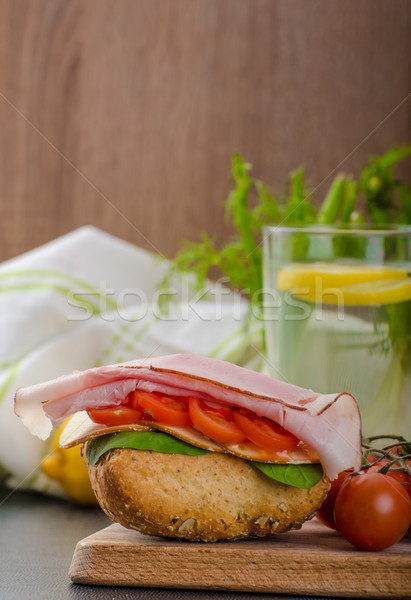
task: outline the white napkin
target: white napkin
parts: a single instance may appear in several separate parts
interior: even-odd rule
[[[5,483],[11,487],[29,487],[42,491],[48,490],[55,494],[58,489],[40,472],[40,462],[48,448],[48,444],[32,436],[13,412],[14,394],[17,388],[48,380],[63,374],[104,364],[111,364],[140,357],[185,352],[214,356],[259,370],[261,363],[259,347],[261,323],[250,325],[248,302],[216,284],[211,289],[207,300],[189,291],[188,279],[179,280],[174,302],[163,315],[158,306],[159,286],[168,264],[154,255],[92,227],[84,227],[30,252],[2,264],[0,270],[0,468],[6,476]]]

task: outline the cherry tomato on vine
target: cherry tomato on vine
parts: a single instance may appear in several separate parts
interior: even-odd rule
[[[331,529],[337,530],[334,518],[334,507],[336,498],[348,474],[353,472],[353,469],[340,472],[337,478],[331,481],[331,486],[326,498],[318,511],[317,510],[316,516],[318,520]]]
[[[339,531],[348,541],[359,549],[375,551],[387,548],[401,539],[405,534],[411,523],[411,500],[401,484],[389,477],[380,473],[372,473],[363,472],[346,478],[335,500],[334,513],[335,522]]]

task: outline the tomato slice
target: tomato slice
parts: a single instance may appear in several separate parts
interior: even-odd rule
[[[98,424],[102,424],[110,426],[130,424],[134,424],[137,423],[143,419],[143,413],[141,409],[137,409],[123,404],[122,405],[105,408],[99,408],[88,410],[87,412],[92,421]]]
[[[208,403],[209,402],[203,401],[203,403],[207,411],[208,410],[220,414],[227,420],[231,421],[233,420],[232,418],[233,410],[227,407],[218,406],[218,407]]]
[[[233,416],[234,422],[253,443],[262,448],[279,452],[286,450],[289,451],[294,449],[300,441],[292,434],[279,425],[263,417],[259,417],[250,411],[242,409],[233,412]]]
[[[220,443],[233,444],[239,443],[247,439],[246,435],[241,431],[234,422],[228,419],[220,412],[207,405],[202,401],[197,398],[191,397],[189,400],[189,413],[194,427],[208,437]]]
[[[187,403],[182,400],[159,394],[136,390],[129,395],[129,401],[132,406],[140,409],[152,416],[155,420],[162,424],[180,427],[191,425],[191,421]]]

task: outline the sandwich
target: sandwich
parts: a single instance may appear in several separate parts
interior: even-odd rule
[[[144,534],[210,542],[269,536],[302,526],[305,521],[313,517],[327,495],[330,483],[342,470],[361,467],[361,432],[359,410],[355,400],[349,393],[321,394],[283,382],[224,361],[188,354],[181,354],[142,359],[71,373],[50,381],[18,389],[15,398],[15,412],[34,435],[46,440],[52,429],[70,417],[60,437],[60,445],[65,449],[80,443],[95,494],[103,510],[115,521]]]

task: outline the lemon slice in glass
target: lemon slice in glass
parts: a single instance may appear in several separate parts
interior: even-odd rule
[[[393,280],[399,280],[406,279],[408,275],[406,271],[394,268],[363,266],[330,264],[322,263],[316,263],[309,265],[294,265],[285,267],[280,270],[277,277],[277,288],[281,291],[290,290],[304,287],[315,288],[319,280],[323,288],[334,287],[339,288],[350,285],[382,280],[384,279]]]
[[[344,304],[349,305],[383,305],[396,303],[411,300],[411,277],[402,280],[389,279],[356,284],[349,286],[342,287],[341,290],[344,300]]]
[[[277,279],[277,286],[280,291],[290,290],[293,295],[305,300],[318,303],[356,305],[376,305],[397,303],[411,300],[411,279],[406,271],[392,268],[374,267],[359,267],[347,265],[332,265],[319,264],[315,265],[295,265],[283,268],[279,273]]]

